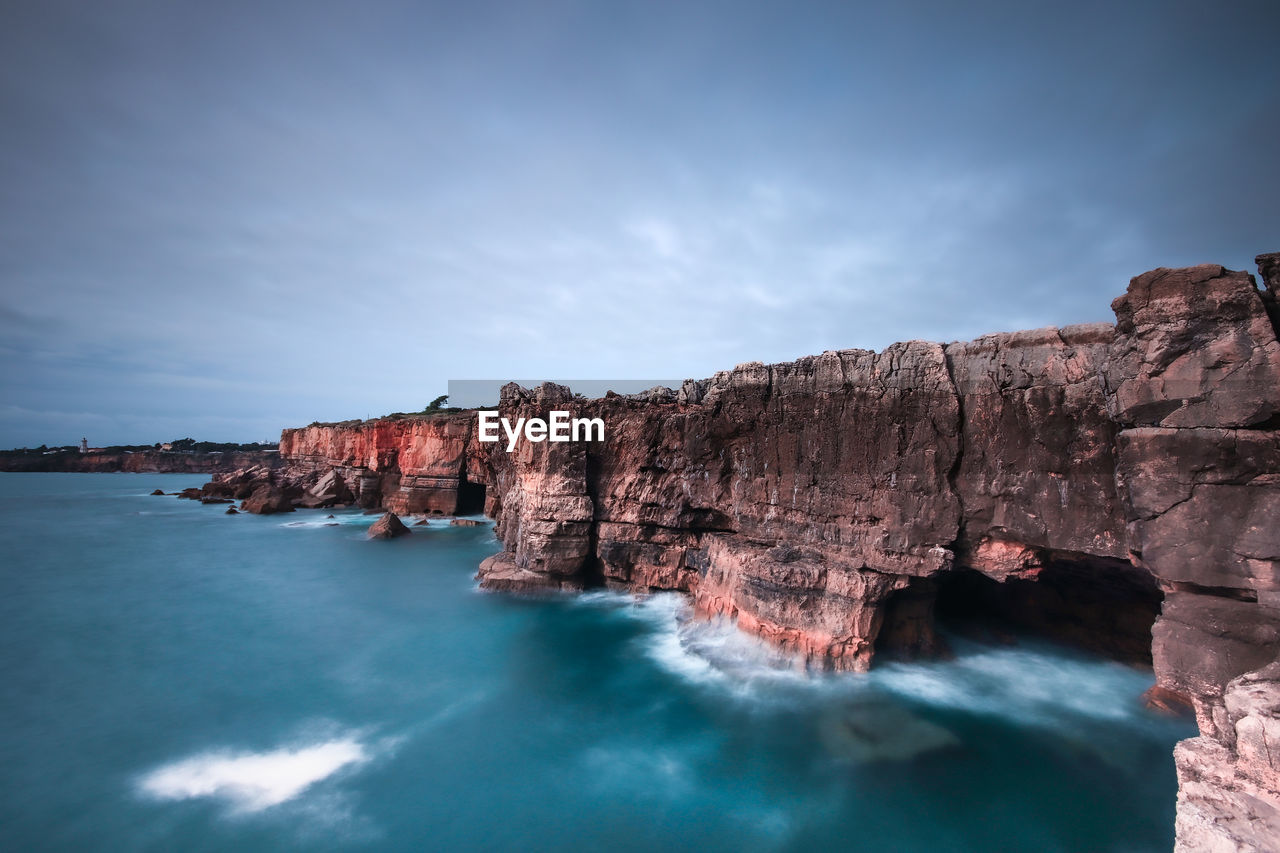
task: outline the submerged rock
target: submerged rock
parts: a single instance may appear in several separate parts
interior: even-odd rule
[[[475,526],[482,526],[487,522],[471,519],[455,518],[449,523],[453,526],[464,526],[468,527]]]
[[[926,753],[960,745],[959,739],[945,728],[929,722],[886,700],[875,698],[863,700],[824,715],[819,725],[819,734],[825,746],[837,758],[858,763],[885,761],[905,761]]]
[[[393,512],[387,512],[370,527],[366,536],[371,539],[388,539],[410,534],[411,532]]]

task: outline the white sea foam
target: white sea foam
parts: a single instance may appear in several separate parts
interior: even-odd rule
[[[854,698],[866,694],[887,695],[911,703],[1011,719],[1024,724],[1061,727],[1075,721],[1151,723],[1137,698],[1151,683],[1150,674],[1122,664],[1082,656],[1044,643],[995,648],[960,641],[955,660],[888,664],[863,675],[807,673],[801,661],[742,631],[727,620],[694,619],[683,595],[665,593],[637,598],[624,594],[595,592],[577,599],[584,606],[601,607],[647,623],[652,629],[642,640],[645,653],[666,671],[689,684],[755,701],[806,702],[819,698]]]
[[[730,621],[723,619],[706,620],[695,618],[685,597],[677,593],[659,593],[636,597],[624,593],[592,592],[579,597],[576,601],[583,606],[600,607],[646,623],[652,630],[641,640],[645,654],[666,670],[688,682],[757,698],[775,687],[825,688],[825,679],[807,676],[799,659],[781,652],[760,639],[740,631]]]
[[[930,705],[951,707],[978,714],[1012,717],[1024,723],[1056,725],[1072,718],[1091,718],[1118,722],[1145,719],[1138,697],[1151,681],[1150,675],[1122,664],[1073,656],[1050,648],[1028,647],[963,649],[954,661],[918,664],[893,664],[872,672],[870,681],[896,694]]]
[[[214,751],[199,754],[156,769],[142,777],[138,787],[144,795],[163,800],[181,800],[197,798],[215,798],[225,801],[238,813],[257,812],[293,800],[311,786],[347,768],[363,764],[371,759],[372,752],[353,735],[304,746],[256,753],[248,752]]]

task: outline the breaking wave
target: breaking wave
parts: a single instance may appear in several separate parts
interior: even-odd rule
[[[144,775],[137,784],[141,793],[150,798],[169,801],[202,798],[222,800],[237,813],[255,813],[293,800],[313,785],[331,777],[343,770],[367,763],[374,757],[374,751],[353,734],[326,741],[262,752],[209,751],[162,766]]]

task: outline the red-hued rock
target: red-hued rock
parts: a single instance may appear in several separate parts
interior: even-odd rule
[[[288,461],[289,475],[296,479],[332,477],[326,488],[311,501],[318,507],[353,500],[365,508],[382,507],[405,515],[432,512],[451,514],[458,511],[466,448],[474,428],[475,412],[321,425],[283,431],[281,438],[281,453]]]
[[[1194,707],[1192,702],[1189,698],[1182,694],[1159,685],[1154,685],[1142,694],[1142,701],[1147,708],[1162,714],[1170,716],[1187,717],[1194,716]]]
[[[367,537],[371,539],[388,539],[411,534],[411,530],[401,521],[397,515],[391,512],[387,512],[371,525],[367,532]]]
[[[738,537],[712,535],[708,549],[708,568],[695,593],[695,609],[703,615],[732,617],[741,628],[768,639],[782,649],[796,653],[808,663],[823,668],[863,671],[869,668],[885,602],[891,592],[907,587],[910,578],[876,572],[842,558],[842,554],[786,545],[768,547],[747,542]]]

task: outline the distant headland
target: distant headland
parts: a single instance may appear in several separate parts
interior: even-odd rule
[[[168,442],[145,445],[115,445],[103,447],[90,447],[86,438],[79,445],[49,446],[44,445],[34,448],[19,448],[0,451],[0,472],[56,472],[219,473],[257,466],[276,467],[279,463],[278,444],[263,442],[241,443],[198,441],[189,437]]]

